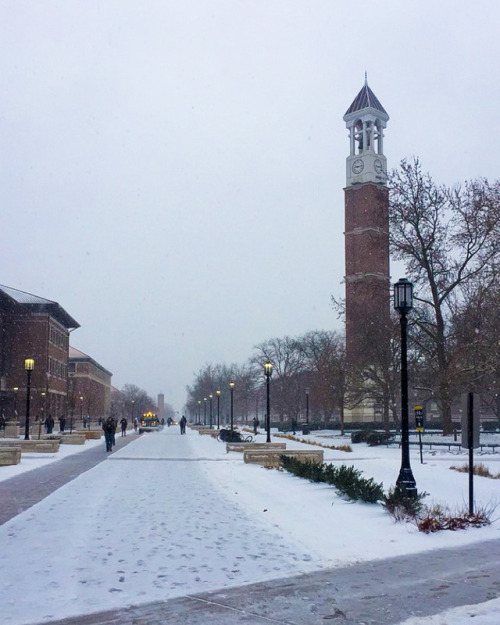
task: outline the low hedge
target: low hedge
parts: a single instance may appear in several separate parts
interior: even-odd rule
[[[378,484],[371,478],[368,479],[361,477],[362,472],[351,466],[342,465],[337,467],[330,464],[320,463],[302,462],[294,458],[283,455],[280,457],[283,468],[294,475],[307,479],[313,482],[323,482],[332,485],[343,495],[349,499],[355,501],[362,501],[370,503],[375,503],[383,499],[384,496],[382,483]]]
[[[351,440],[353,444],[357,443],[366,442],[370,446],[375,446],[383,444],[387,444],[392,441],[394,435],[389,433],[372,430],[362,430],[362,431],[351,432]]]

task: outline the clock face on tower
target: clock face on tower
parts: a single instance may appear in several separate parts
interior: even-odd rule
[[[352,172],[355,174],[359,174],[363,171],[364,167],[364,162],[360,159],[356,159],[352,164]]]
[[[377,174],[381,174],[383,170],[382,162],[378,159],[376,159],[374,163],[374,167]]]

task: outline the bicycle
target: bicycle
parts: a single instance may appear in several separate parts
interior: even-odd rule
[[[229,442],[251,443],[253,440],[253,436],[250,435],[244,436],[238,431],[236,430],[225,429],[221,429],[217,437],[217,440],[228,443]]]

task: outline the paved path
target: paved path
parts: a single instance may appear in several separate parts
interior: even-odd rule
[[[181,597],[164,602],[155,602],[125,609],[54,621],[50,625],[322,625],[329,622],[345,625],[396,625],[411,616],[428,616],[456,606],[481,603],[500,596],[500,541],[488,541],[458,550],[438,550],[417,555],[394,558],[235,588],[218,592]]]
[[[448,549],[372,562],[276,580],[225,589],[219,592],[203,593],[54,621],[44,621],[44,625],[270,625],[323,625],[328,622],[350,625],[396,625],[412,615],[431,615],[456,606],[479,603],[500,596],[500,539],[476,544],[456,550]],[[102,445],[36,470],[36,480],[31,472],[0,483],[0,518],[2,523],[39,501],[58,488],[112,455],[105,452]],[[116,438],[118,450],[137,437]]]
[[[104,442],[102,444],[69,456],[43,467],[39,467],[4,481],[0,482],[0,525],[42,500],[62,486],[74,479],[82,473],[97,465],[118,450],[137,438],[137,434],[129,432],[126,437],[116,436],[116,445],[113,452],[106,454]]]

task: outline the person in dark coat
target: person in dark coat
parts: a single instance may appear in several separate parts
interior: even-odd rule
[[[50,414],[45,420],[46,433],[48,434],[52,434],[53,430],[54,424],[55,423],[53,418]]]
[[[126,436],[126,432],[128,423],[127,419],[124,417],[123,417],[120,422],[121,428],[121,437]]]
[[[181,435],[186,433],[186,425],[187,421],[184,415],[183,415],[179,422],[181,433]]]
[[[104,433],[105,438],[106,450],[108,452],[112,451],[113,441],[115,433],[116,428],[116,424],[113,418],[110,416],[104,422],[102,426]]]
[[[62,434],[65,430],[65,424],[66,420],[64,416],[62,416],[59,419],[60,431]]]
[[[254,433],[255,435],[257,434],[257,430],[260,424],[259,419],[256,417],[253,418]]]

